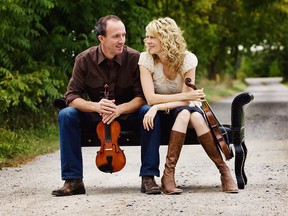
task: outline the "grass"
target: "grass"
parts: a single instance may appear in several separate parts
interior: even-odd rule
[[[37,156],[53,152],[59,149],[58,132],[57,126],[50,126],[49,128],[35,129],[27,129],[29,130],[22,129],[15,131],[11,131],[0,129],[0,169],[4,167],[15,167],[23,164],[28,162],[32,160]]]
[[[0,128],[0,169],[4,167],[13,167],[21,165],[26,163],[32,160],[37,156],[54,152],[59,149],[59,137],[57,125],[52,125],[48,128],[32,129],[22,129],[15,131],[11,131],[5,130]],[[224,83],[218,83],[214,81],[202,80],[197,84],[197,88],[205,87],[204,90],[208,102],[211,103],[218,101],[223,98],[229,96],[233,95],[239,92],[244,90],[246,86],[243,82],[237,81],[233,81],[229,80]]]

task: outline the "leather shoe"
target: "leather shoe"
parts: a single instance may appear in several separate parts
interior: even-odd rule
[[[59,189],[52,191],[52,193],[51,194],[55,196],[67,196],[79,194],[85,194],[85,189],[84,184],[82,180],[66,180],[63,187]]]
[[[154,177],[143,176],[142,178],[141,191],[142,193],[151,194],[161,194],[161,190],[159,186],[156,183]]]

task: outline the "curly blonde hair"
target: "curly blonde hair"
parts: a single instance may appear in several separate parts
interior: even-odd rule
[[[161,18],[151,21],[146,27],[146,32],[150,32],[153,36],[159,39],[162,47],[161,54],[168,60],[168,64],[169,68],[177,74],[180,73],[180,69],[183,64],[184,59],[187,45],[185,40],[183,36],[183,32],[178,26],[174,20],[168,17]],[[159,61],[158,55],[152,55],[155,62]],[[144,41],[147,52],[148,51],[147,40],[145,37]]]

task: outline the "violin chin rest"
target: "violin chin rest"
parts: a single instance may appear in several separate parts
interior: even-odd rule
[[[113,167],[109,164],[106,164],[99,166],[98,169],[103,172],[108,173],[113,173]]]
[[[111,156],[106,156],[107,162],[109,163],[103,164],[97,168],[99,169],[99,170],[106,173],[113,173],[113,169],[112,162],[113,157]]]

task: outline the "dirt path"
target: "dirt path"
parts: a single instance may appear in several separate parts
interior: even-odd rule
[[[274,80],[248,80],[251,86],[246,90],[254,94],[255,99],[246,109],[246,144],[248,148],[248,157],[246,163],[246,173],[248,177],[248,185],[238,194],[227,194],[220,192],[220,182],[218,172],[203,150],[201,146],[184,146],[180,160],[177,166],[176,180],[185,192],[179,196],[156,195],[146,195],[140,193],[140,180],[139,176],[140,158],[140,147],[124,147],[127,160],[127,164],[121,172],[113,174],[100,173],[94,163],[97,148],[83,148],[84,168],[84,178],[87,194],[68,197],[51,197],[51,191],[64,183],[60,179],[60,167],[59,152],[42,156],[30,163],[18,168],[5,168],[0,171],[0,215],[15,215],[19,216],[34,215],[40,216],[45,215],[97,215],[120,215],[131,216],[145,215],[149,216],[160,215],[215,215],[228,216],[235,215],[243,216],[247,215],[260,216],[286,215],[288,210],[287,204],[288,196],[288,117],[287,113],[288,107],[288,89]],[[230,123],[229,111],[232,98],[228,98],[213,106],[214,110],[223,123]],[[164,166],[164,159],[166,152],[166,146],[161,146],[161,173]],[[233,159],[228,162],[229,167],[233,170]],[[160,177],[155,180],[160,184]]]

